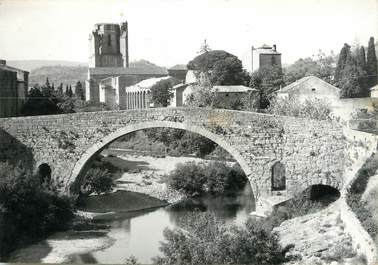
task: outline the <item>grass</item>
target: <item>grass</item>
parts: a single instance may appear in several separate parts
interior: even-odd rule
[[[136,211],[144,209],[160,207],[168,205],[168,203],[166,202],[152,197],[141,193],[126,191],[122,191],[120,190],[113,193],[103,194],[105,195],[91,196],[83,199],[80,203],[79,210],[93,212],[102,213],[109,212],[132,211]]]

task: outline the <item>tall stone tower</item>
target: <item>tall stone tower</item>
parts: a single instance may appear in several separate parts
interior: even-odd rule
[[[120,25],[117,24],[101,23],[95,25],[93,30],[89,37],[89,68],[102,67],[129,67],[128,44],[128,26],[126,21]]]

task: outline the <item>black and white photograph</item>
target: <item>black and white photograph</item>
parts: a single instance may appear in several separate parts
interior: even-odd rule
[[[26,264],[223,265],[378,265],[378,0],[6,0],[0,0],[0,264]]]

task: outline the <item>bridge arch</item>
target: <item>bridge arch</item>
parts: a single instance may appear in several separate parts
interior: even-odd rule
[[[257,187],[251,178],[252,174],[252,170],[248,164],[238,151],[223,139],[217,135],[204,128],[198,126],[175,122],[165,121],[155,121],[151,122],[143,122],[136,124],[127,125],[107,135],[98,142],[89,147],[81,156],[75,164],[71,174],[65,186],[68,192],[71,185],[80,174],[89,160],[103,149],[110,143],[123,136],[132,132],[152,128],[171,128],[184,130],[199,134],[211,140],[221,147],[231,155],[241,167],[247,177],[252,189],[253,195],[256,202],[257,196]]]

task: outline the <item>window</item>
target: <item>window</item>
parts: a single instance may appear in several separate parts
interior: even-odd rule
[[[272,167],[272,180],[271,178],[272,184],[272,191],[279,191],[284,190],[286,189],[286,185],[285,166],[280,162],[276,162]]]
[[[316,91],[316,88],[312,88],[311,91],[314,92]]]
[[[106,36],[108,37],[108,46],[111,46],[111,35]]]

